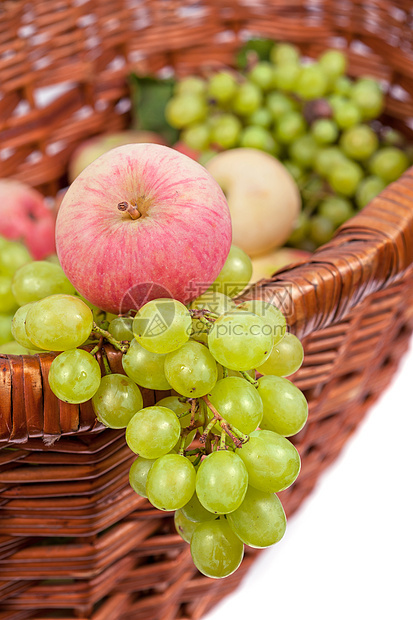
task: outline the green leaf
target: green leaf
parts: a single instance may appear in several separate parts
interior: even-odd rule
[[[132,125],[133,129],[146,130],[154,131],[162,136],[168,144],[172,145],[177,141],[179,132],[168,124],[165,118],[165,107],[172,96],[175,85],[175,79],[159,79],[149,76],[138,76],[133,73],[130,77],[130,86],[132,105]]]

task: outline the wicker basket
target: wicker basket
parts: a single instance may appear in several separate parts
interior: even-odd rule
[[[374,2],[328,0],[315,3],[298,0],[122,0],[116,4],[111,0],[4,1],[0,7],[0,176],[21,179],[51,196],[68,183],[65,176],[69,157],[80,141],[95,134],[124,128],[129,123],[128,72],[152,73],[172,66],[181,75],[197,71],[201,64],[231,63],[235,50],[249,34],[296,42],[310,57],[329,47],[339,46],[348,53],[351,75],[372,74],[388,83],[387,110],[394,126],[409,134],[408,120],[413,116],[413,60],[410,0]],[[89,403],[78,406],[60,403],[49,390],[47,376],[52,355],[0,357],[0,580],[1,620],[52,618],[100,620],[195,620],[236,586],[256,555],[249,551],[239,571],[221,582],[202,577],[192,566],[188,547],[175,533],[170,516],[154,509],[128,487],[127,472],[132,459],[122,432],[105,430],[97,424]],[[295,439],[304,464],[297,482],[280,496],[290,516],[311,491],[322,471],[334,460],[367,411],[391,379],[408,342],[413,324],[413,172],[409,171],[342,228],[331,243],[316,252],[310,262],[286,269],[253,287],[248,295],[263,294],[286,311],[291,330],[304,339],[306,359],[293,381],[305,392],[310,404],[309,423]],[[111,369],[121,371],[118,353],[107,350]],[[145,391],[146,404],[153,402],[155,394]]]

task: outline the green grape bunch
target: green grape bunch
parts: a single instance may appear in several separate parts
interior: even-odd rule
[[[382,116],[385,100],[385,87],[372,76],[348,77],[347,56],[340,50],[328,49],[314,59],[303,56],[298,48],[288,43],[257,39],[248,41],[240,53],[234,67],[224,67],[214,71],[200,71],[200,75],[177,78],[174,91],[165,109],[165,121],[180,132],[180,141],[194,151],[202,164],[221,151],[241,147],[262,150],[280,160],[296,181],[302,196],[302,214],[286,245],[310,251],[329,241],[340,226],[366,205],[390,183],[396,180],[413,162],[411,145],[399,131],[388,126]]]
[[[280,541],[286,531],[286,515],[277,493],[290,487],[299,475],[301,464],[299,453],[290,438],[301,430],[307,421],[308,409],[304,395],[289,379],[303,364],[304,352],[300,341],[287,330],[286,317],[272,303],[256,299],[235,303],[233,297],[245,289],[252,275],[251,259],[239,248],[232,246],[223,269],[207,291],[186,306],[174,299],[153,299],[125,317],[108,315],[91,305],[74,290],[58,264],[22,257],[10,280],[13,316],[10,320],[11,335],[22,353],[56,352],[48,374],[49,388],[62,401],[73,404],[91,401],[97,420],[108,429],[124,429],[126,442],[135,457],[130,468],[129,481],[132,490],[149,501],[157,509],[173,513],[177,532],[190,547],[194,565],[206,576],[218,579],[232,574],[242,562],[245,545],[255,548],[265,548]],[[121,353],[123,373],[112,372],[105,354],[106,342]],[[163,392],[163,396],[150,406],[145,406],[142,388]],[[145,328],[155,320],[160,310],[165,321],[164,329],[152,331]],[[105,371],[104,375],[96,358],[98,351]]]

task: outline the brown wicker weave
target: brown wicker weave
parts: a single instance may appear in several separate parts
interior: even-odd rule
[[[132,71],[151,73],[172,67],[182,75],[197,71],[202,64],[231,63],[234,52],[249,34],[296,42],[309,56],[336,45],[348,52],[351,75],[368,74],[382,78],[388,85],[387,110],[393,125],[410,134],[408,122],[413,116],[413,61],[410,0],[372,2],[329,0],[313,3],[302,0],[176,0],[10,1],[0,3],[0,177],[16,177],[52,196],[65,185],[68,159],[80,141],[97,133],[125,128],[129,121],[127,75]],[[219,582],[202,577],[193,567],[187,545],[175,534],[170,515],[158,512],[130,489],[126,473],[133,457],[124,442],[122,431],[101,431],[89,403],[78,406],[58,402],[48,387],[47,376],[51,354],[29,357],[0,356],[0,576],[1,620],[54,618],[94,620],[195,620],[237,585],[256,554],[248,552],[239,572]],[[310,405],[309,423],[295,439],[304,464],[297,482],[280,496],[290,516],[311,491],[322,471],[333,461],[366,412],[391,379],[413,328],[413,172],[409,171],[341,229],[332,242],[315,253],[310,262],[284,270],[251,290],[249,296],[264,295],[286,311],[291,330],[304,339],[306,361],[293,380],[304,390]],[[119,354],[108,348],[110,367],[119,370]],[[155,394],[145,391],[146,403],[152,402]]]

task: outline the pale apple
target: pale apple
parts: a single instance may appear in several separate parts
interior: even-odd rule
[[[291,234],[301,209],[301,198],[297,184],[281,162],[268,153],[253,148],[237,148],[221,152],[206,162],[205,167],[220,185],[226,195],[232,219],[233,243],[242,249],[251,257],[265,253],[274,248],[282,246]]]
[[[284,247],[286,248],[281,248],[264,255],[258,256],[251,259],[253,269],[251,278],[251,282],[257,282],[262,279],[267,279],[280,269],[289,265],[305,262],[312,256],[310,252]]]
[[[165,141],[160,135],[155,132],[144,130],[125,130],[123,131],[99,135],[84,141],[75,150],[70,160],[68,173],[69,181],[72,182],[86,167],[100,156],[110,150],[119,146],[134,143],[152,143],[165,145]]]
[[[51,209],[49,209],[41,193],[22,182],[11,179],[0,179],[0,234],[8,239],[22,241],[26,246],[34,259],[41,260],[55,252],[55,217]]]
[[[203,293],[215,279],[223,266],[231,245],[231,223],[229,209],[221,188],[204,167],[186,156],[169,147],[153,144],[130,144],[109,151],[90,164],[73,182],[64,197],[58,213],[56,230],[57,252],[63,270],[78,292],[93,304],[104,310],[117,314],[139,306],[151,299],[170,296],[186,304]]]

